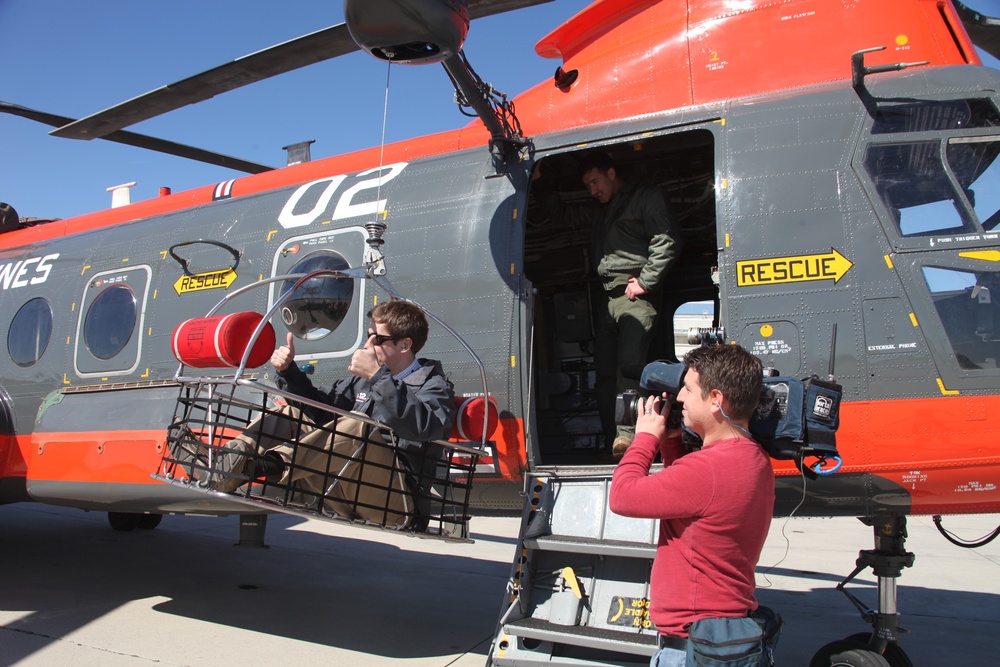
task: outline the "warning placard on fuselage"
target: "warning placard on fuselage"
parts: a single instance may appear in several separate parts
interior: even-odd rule
[[[833,280],[836,284],[849,270],[854,264],[834,248],[828,253],[737,261],[736,266],[738,287],[813,281]]]

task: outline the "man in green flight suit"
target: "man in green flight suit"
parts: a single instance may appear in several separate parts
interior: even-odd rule
[[[655,187],[628,183],[621,178],[610,156],[600,151],[592,151],[582,157],[580,171],[584,184],[597,204],[567,206],[554,192],[549,192],[540,181],[541,173],[537,164],[531,179],[536,182],[536,198],[551,218],[572,220],[575,224],[589,224],[592,230],[591,251],[597,262],[597,274],[603,288],[603,307],[598,307],[595,316],[595,358],[598,407],[605,436],[616,458],[620,458],[631,443],[634,433],[634,428],[614,424],[615,396],[626,389],[638,389],[638,381],[622,376],[622,369],[639,368],[645,364],[657,317],[658,292],[663,288],[664,277],[681,252],[682,242],[679,226],[660,189]]]

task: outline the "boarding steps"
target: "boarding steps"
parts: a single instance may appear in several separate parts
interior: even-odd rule
[[[655,520],[626,518],[611,513],[608,504],[613,466],[539,468],[525,475],[525,504],[515,557],[488,664],[498,666],[552,665],[569,667],[632,666],[647,665],[656,648],[656,633],[648,618],[649,579],[657,538],[658,524]]]

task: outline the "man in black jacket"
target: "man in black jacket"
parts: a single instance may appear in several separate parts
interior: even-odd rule
[[[398,438],[395,451],[406,459],[409,469],[420,479],[432,478],[437,461],[434,446],[424,444],[430,440],[447,440],[456,416],[453,387],[438,361],[415,357],[428,338],[428,323],[417,306],[403,301],[387,301],[376,306],[371,313],[371,324],[365,345],[354,352],[348,369],[353,376],[339,380],[327,391],[315,388],[306,374],[294,362],[294,337],[289,332],[285,345],[276,348],[270,361],[292,393],[317,402],[363,414],[391,428]],[[301,480],[316,496],[326,496],[332,478],[338,484],[337,469],[358,457],[359,443],[377,440],[363,455],[365,463],[363,488],[390,489],[399,496],[407,491],[398,466],[377,432],[369,433],[364,422],[342,417],[330,424],[335,415],[306,404],[286,406],[249,426],[244,433],[219,450],[208,487],[228,494],[258,476],[280,477],[283,484]],[[413,513],[401,510],[387,522],[403,528]],[[334,506],[341,515],[355,511],[342,504]]]

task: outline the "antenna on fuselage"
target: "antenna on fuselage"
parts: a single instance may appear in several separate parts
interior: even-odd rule
[[[838,325],[835,321],[832,325],[832,336],[830,354],[828,365],[828,382],[835,382],[835,374],[834,370],[835,364],[836,347],[837,339],[837,329]]]
[[[130,189],[136,185],[136,181],[109,187],[105,191],[112,193],[112,208],[126,206],[130,204]]]

